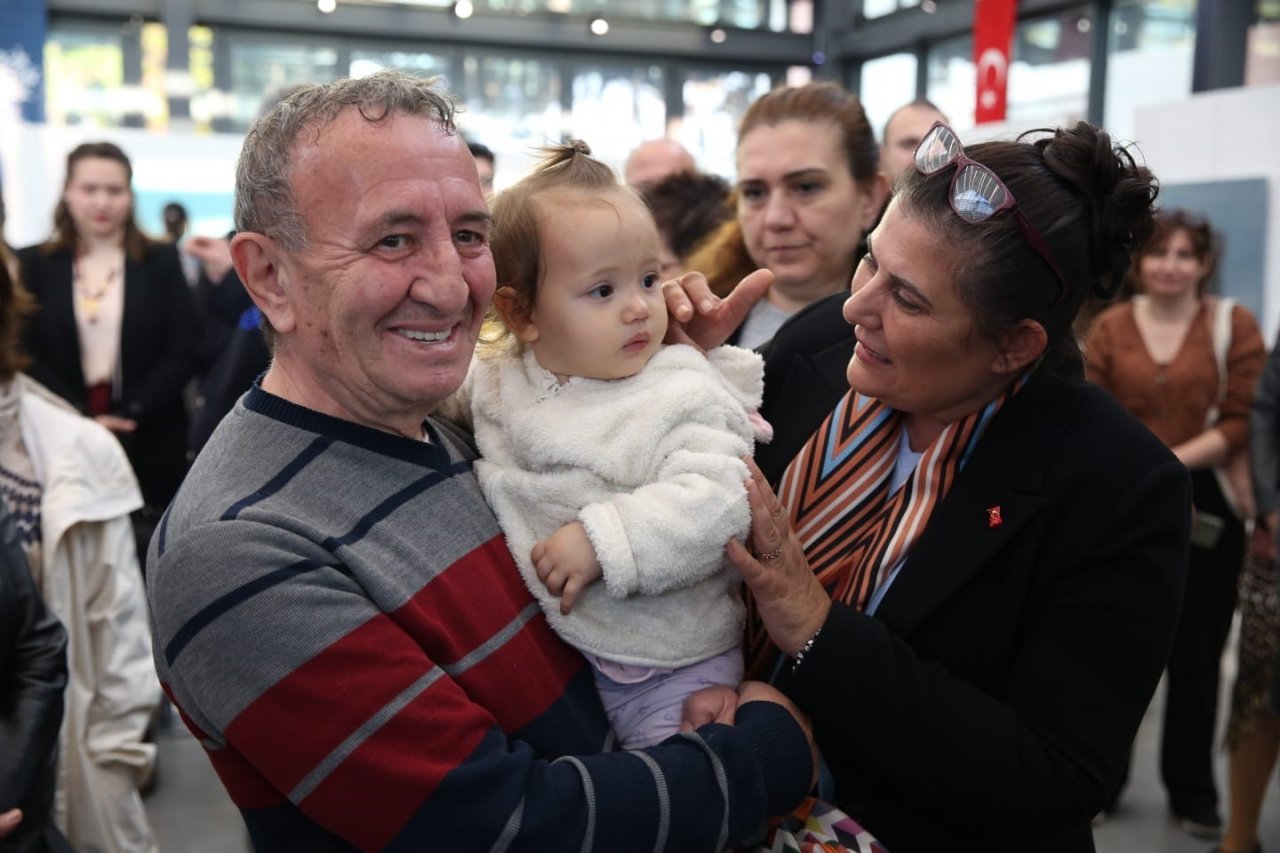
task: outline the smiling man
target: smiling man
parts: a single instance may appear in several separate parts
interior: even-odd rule
[[[151,545],[148,579],[158,672],[245,818],[256,850],[339,849],[717,850],[751,835],[765,816],[793,807],[811,782],[811,745],[780,694],[760,685],[747,690],[733,725],[710,724],[642,752],[611,752],[612,737],[585,661],[554,635],[525,587],[472,473],[469,439],[430,415],[462,383],[496,281],[488,243],[489,217],[472,157],[452,127],[453,104],[424,81],[387,71],[367,78],[304,88],[285,100],[251,129],[237,171],[235,267],[269,327],[272,366],[220,425],[196,462]]]

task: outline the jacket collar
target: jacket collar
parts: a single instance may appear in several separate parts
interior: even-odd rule
[[[1049,467],[1080,399],[1060,380],[1036,376],[999,413],[946,498],[935,511],[924,532],[877,609],[875,615],[901,635],[907,634],[992,560],[1036,516],[1047,501],[1045,485]]]

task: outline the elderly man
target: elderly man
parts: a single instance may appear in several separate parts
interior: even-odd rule
[[[694,158],[686,148],[678,142],[669,138],[660,138],[643,142],[630,152],[624,167],[624,178],[629,185],[640,188],[655,184],[668,176],[683,172],[696,172],[696,164]]]
[[[426,83],[391,71],[310,88],[290,96],[250,130],[238,168],[234,257],[237,270],[268,324],[274,359],[267,373],[225,419],[195,463],[152,544],[148,580],[160,676],[240,808],[257,850],[339,849],[716,850],[750,835],[766,815],[793,807],[812,780],[810,745],[781,695],[762,685],[746,685],[734,725],[710,724],[642,752],[610,752],[611,737],[585,661],[553,635],[524,585],[470,469],[473,455],[465,436],[429,416],[463,380],[496,281],[488,245],[489,218],[472,157],[453,129],[451,103]]]

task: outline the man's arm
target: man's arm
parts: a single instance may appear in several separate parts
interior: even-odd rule
[[[263,524],[220,521],[199,527],[169,545],[150,577],[159,664],[184,714],[200,732],[221,777],[245,815],[259,849],[285,848],[299,833],[320,827],[363,849],[399,845],[445,849],[578,850],[720,849],[751,834],[766,814],[788,810],[807,790],[811,765],[804,734],[782,706],[760,701],[742,707],[735,727],[714,725],[640,753],[591,754],[603,747],[603,720],[589,673],[579,658],[554,637],[529,597],[498,536],[460,558],[410,599],[384,611],[336,558],[340,553]]]

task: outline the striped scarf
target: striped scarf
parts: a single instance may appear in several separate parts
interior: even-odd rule
[[[934,509],[942,502],[996,413],[1023,387],[1031,374],[1029,370],[1003,393],[980,410],[949,424],[922,454],[911,477],[891,496],[890,485],[905,421],[903,414],[874,399],[849,391],[784,471],[777,493],[802,544],[811,567],[832,599],[862,610],[890,570],[906,556],[924,530]],[[754,600],[748,597],[747,659],[758,678],[775,652],[755,610]]]

